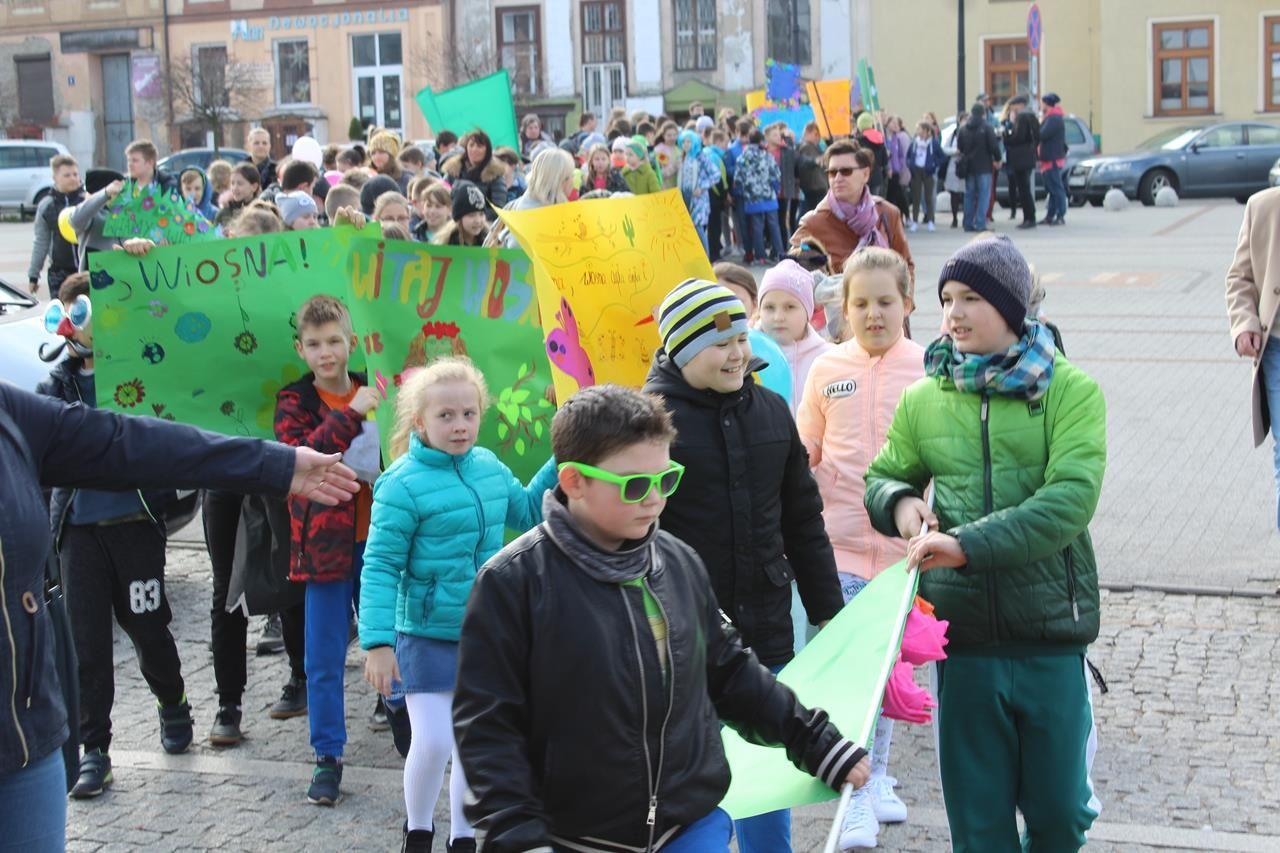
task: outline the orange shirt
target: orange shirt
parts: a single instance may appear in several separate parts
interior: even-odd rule
[[[367,538],[370,523],[372,500],[372,490],[369,484],[361,482],[358,492],[354,499],[355,503],[355,537],[357,542],[364,542]],[[316,386],[316,390],[323,402],[332,410],[342,410],[348,406],[361,386],[353,381],[350,391],[345,395],[335,395],[325,391]]]

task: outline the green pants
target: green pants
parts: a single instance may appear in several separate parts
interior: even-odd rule
[[[957,654],[937,664],[937,730],[942,787],[955,853],[1002,853],[1023,850],[1029,853],[1078,852],[1097,813],[1091,802],[1093,794],[1088,774],[1092,711],[1083,654],[1006,657]],[[1023,812],[1027,835],[1019,842],[1015,811]]]

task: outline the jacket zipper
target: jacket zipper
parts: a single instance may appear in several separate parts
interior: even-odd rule
[[[993,513],[993,499],[992,466],[989,431],[989,408],[990,400],[988,392],[983,392],[981,402],[981,434],[983,454],[984,479],[983,483],[984,493],[984,517]],[[986,579],[989,613],[989,627],[993,638],[999,640],[998,622],[996,617],[997,604],[994,573],[988,572]]]
[[[1070,545],[1064,549],[1066,561],[1068,589],[1068,594],[1074,622],[1080,622],[1080,617],[1076,592],[1076,581],[1073,556]]]
[[[632,631],[634,648],[640,675],[642,719],[642,743],[645,759],[649,800],[649,807],[646,821],[649,828],[649,841],[645,851],[651,851],[656,822],[657,801],[652,763],[648,740],[647,690],[645,672],[636,621],[623,587],[618,586]]]
[[[657,604],[666,625],[665,645],[667,650],[668,674],[668,705],[660,731],[659,751],[653,791],[651,796],[648,820],[650,828],[650,845],[654,830],[658,800],[657,796],[661,783],[661,777],[665,754],[665,735],[674,705],[674,695],[676,680],[675,662],[671,642],[671,625],[664,605],[645,580],[641,582]],[[656,551],[651,545],[651,565],[656,556]]]
[[[460,468],[460,460],[455,458],[453,463],[456,474],[460,481],[472,496],[476,512],[478,525],[476,549],[474,551],[473,561],[479,570],[481,544],[484,537],[485,525],[482,504],[476,491],[462,476]]]
[[[0,613],[3,613],[5,628],[10,651],[11,686],[10,695],[10,709],[12,718],[22,749],[22,767],[26,767],[30,758],[27,742],[17,710],[17,690],[18,684],[16,643],[7,604],[7,596],[4,585],[5,584],[6,568],[3,553],[3,543],[0,539]]]
[[[873,460],[880,445],[878,430],[878,414],[876,403],[879,378],[879,369],[883,361],[883,355],[878,362],[872,365],[870,373],[870,405],[868,413],[869,427],[869,433],[872,437],[872,442],[869,449]],[[868,540],[871,544],[871,571],[875,572],[879,564],[879,541],[875,535],[868,535]],[[868,468],[871,463],[868,459]]]

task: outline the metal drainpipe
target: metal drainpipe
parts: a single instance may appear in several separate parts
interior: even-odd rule
[[[958,0],[957,58],[957,116],[965,110],[966,104],[965,79],[965,0]]]
[[[167,120],[167,129],[169,148],[173,149],[174,129],[174,117],[172,99],[172,91],[170,83],[171,73],[169,27],[168,0],[161,0],[162,6],[162,35],[164,54],[165,92]]]

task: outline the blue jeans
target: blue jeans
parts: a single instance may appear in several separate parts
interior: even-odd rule
[[[348,580],[322,583],[310,582],[305,585],[305,669],[307,677],[308,711],[311,744],[317,756],[341,757],[347,738],[345,726],[344,686],[345,665],[353,603],[358,602],[359,576],[362,563],[363,543],[356,543],[353,555],[352,577]]]
[[[990,170],[985,170],[978,174],[974,174],[971,167],[970,173],[965,179],[964,216],[963,225],[965,229],[986,230],[986,216],[989,203],[992,184],[992,174]]]
[[[757,260],[765,258],[771,248],[773,259],[779,259],[785,254],[778,222],[778,211],[764,211],[764,212],[747,214],[750,221],[751,237],[748,251],[752,252]],[[767,228],[769,243],[767,248],[764,242],[764,236]]]
[[[732,196],[731,217],[740,247],[745,251],[750,243],[750,236],[748,232],[747,219],[744,210],[744,204],[740,194]]]
[[[1068,206],[1067,195],[1063,175],[1063,168],[1054,167],[1042,172],[1048,195],[1046,214],[1046,220],[1051,221],[1064,219]]]
[[[1263,354],[1261,368],[1267,403],[1271,418],[1271,430],[1274,441],[1273,454],[1273,463],[1277,484],[1277,527],[1280,528],[1280,337],[1268,340]]]
[[[789,810],[779,810],[762,814],[733,822],[738,838],[738,846],[740,853],[791,853],[791,816]],[[782,666],[769,667],[775,675],[781,670]]]
[[[0,851],[20,851],[24,853],[62,853],[65,847],[65,835],[67,794],[63,755],[60,746],[47,756],[19,770],[0,775],[0,844]]]

